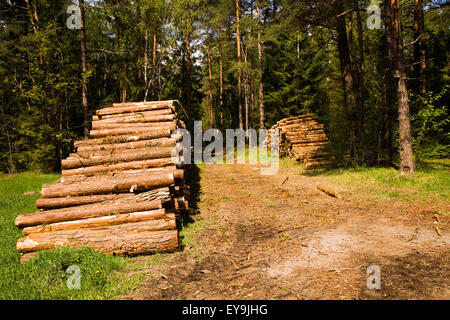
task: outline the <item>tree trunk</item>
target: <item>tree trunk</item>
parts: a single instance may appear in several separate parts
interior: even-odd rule
[[[219,29],[219,37],[218,41],[219,51],[219,94],[220,114],[220,124],[222,127],[223,123],[224,104],[223,99],[223,63],[222,48],[222,44],[221,33]]]
[[[207,47],[208,64],[209,84],[209,89],[208,87],[209,95],[209,108],[210,106],[209,112],[210,124],[210,128],[214,128],[214,110],[213,103],[214,105],[213,96],[213,91],[212,70],[212,63],[211,54],[210,41],[211,41],[210,37],[208,38]]]
[[[348,40],[345,15],[342,15],[343,10],[342,3],[336,1],[335,10],[336,15],[341,15],[336,20],[336,27],[338,46],[339,57],[344,99],[344,115],[346,123],[345,126],[349,132],[352,132],[351,139],[353,141],[353,134],[354,130],[352,113],[354,112],[355,108],[354,83],[352,66],[351,61],[351,53],[349,47],[349,42]],[[350,149],[354,156],[354,141],[351,142]]]
[[[236,33],[237,49],[238,71],[238,97],[237,95],[238,101],[239,125],[240,130],[241,129],[242,131],[244,127],[243,122],[242,112],[241,95],[242,90],[241,87],[241,79],[242,75],[241,64],[241,45],[240,24],[240,0],[236,0]]]
[[[426,84],[424,73],[426,66],[426,48],[424,42],[424,21],[423,4],[423,0],[415,0],[414,15],[414,41],[415,41],[413,50],[414,52],[414,71],[416,79],[415,78],[414,83],[418,84],[416,86],[416,93],[425,94],[427,89]]]
[[[394,66],[394,75],[398,80],[397,86],[399,125],[399,142],[400,164],[400,170],[402,174],[413,174],[415,171],[415,166],[412,147],[411,129],[410,120],[410,110],[407,85],[406,80],[406,74],[403,57],[403,47],[401,31],[399,0],[387,0],[388,4],[388,16],[391,17],[392,24],[393,40]]]
[[[260,129],[264,129],[265,128],[264,121],[264,101],[263,78],[263,63],[262,59],[263,51],[262,53],[261,32],[261,26],[260,9],[258,5],[256,8],[257,15],[258,31],[257,39],[258,45],[258,53],[259,75],[259,89],[258,94],[259,92],[258,99],[259,103],[260,123]]]
[[[85,138],[89,137],[89,116],[87,94],[87,63],[86,58],[87,60],[86,53],[87,50],[86,45],[86,40],[85,17],[85,0],[79,0],[80,14],[80,22],[81,52],[81,56],[82,78],[82,102],[84,121],[83,127],[84,129],[84,136]]]
[[[190,44],[191,38],[190,31],[185,31],[186,57],[186,88],[187,92],[186,101],[186,106],[188,117],[188,123],[189,123],[188,127],[190,132],[193,132],[193,121],[192,98],[192,86],[191,77],[192,73],[191,50]],[[186,28],[190,28],[189,24],[191,20],[187,19],[186,24],[189,26]]]
[[[358,41],[359,50],[358,71],[358,94],[356,102],[357,104],[357,129],[358,145],[361,152],[361,160],[364,161],[366,154],[366,147],[364,139],[364,105],[365,101],[364,96],[364,51],[363,36],[362,21],[358,3],[358,1],[354,0],[354,8],[356,12],[357,21]]]

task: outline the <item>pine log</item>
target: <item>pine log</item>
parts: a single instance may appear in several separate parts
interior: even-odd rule
[[[165,109],[171,109],[173,104],[172,102],[156,102],[154,103],[146,103],[124,104],[113,104],[113,107],[101,109],[96,112],[97,115],[100,116],[115,114],[119,114],[135,112],[147,111]]]
[[[159,123],[158,127],[154,126],[142,127],[120,128],[111,129],[97,130],[91,130],[89,135],[93,138],[102,138],[110,136],[121,135],[134,135],[145,134],[157,130],[170,130],[172,133],[176,128],[176,123],[172,122],[168,122],[163,125]]]
[[[87,158],[79,157],[68,158],[62,161],[62,169],[74,169],[82,167],[86,167],[95,166],[106,164],[113,164],[122,162],[137,161],[155,159],[168,158],[172,158],[172,153],[173,147],[166,147],[162,148],[147,148],[135,149],[132,151],[125,153],[115,154],[108,156],[104,155],[94,156]]]
[[[169,108],[165,108],[167,109],[162,109],[150,111],[134,112],[128,113],[114,114],[98,116],[93,116],[97,118],[96,119],[95,121],[101,120],[114,119],[120,118],[135,117],[145,117],[150,116],[167,115],[172,114],[177,115]]]
[[[28,227],[37,225],[92,218],[124,213],[148,211],[162,208],[162,200],[137,200],[133,201],[129,199],[128,201],[117,201],[113,203],[98,203],[73,207],[43,211],[39,211],[34,213],[18,215],[15,221],[15,225],[20,228]]]
[[[167,186],[174,184],[174,174],[153,174],[143,174],[120,176],[112,176],[90,177],[79,183],[57,183],[50,185],[43,185],[41,193],[44,198],[51,198],[71,196],[78,196],[102,194],[119,193],[139,192]]]
[[[322,185],[318,185],[317,188],[319,190],[330,196],[337,198],[338,198],[342,197],[335,191],[327,187]]]
[[[147,129],[152,128],[152,129],[157,128],[176,128],[176,123],[172,121],[154,122],[134,122],[130,123],[112,122],[102,122],[98,121],[93,123],[92,128],[94,130],[100,130],[123,129],[135,129],[139,130],[147,128]]]
[[[129,193],[123,193],[119,194],[98,195],[75,197],[53,198],[39,199],[35,202],[38,209],[53,209],[70,207],[96,203],[101,202],[115,200],[122,198],[129,197],[135,194]]]
[[[163,188],[155,189],[139,194],[127,193],[101,195],[97,195],[73,197],[51,198],[39,199],[35,202],[38,209],[47,209],[45,210],[54,209],[67,208],[71,207],[97,203],[101,202],[104,203],[110,203],[116,200],[125,198],[134,197],[131,199],[136,199],[139,201],[145,200],[146,201],[157,200],[161,200],[163,205],[166,203],[171,201],[171,193],[168,187]]]
[[[154,227],[152,221],[145,221],[143,222],[131,223],[114,226],[74,230],[69,230],[31,234],[24,238],[19,239],[15,248],[21,252],[32,252],[42,250],[58,248],[65,246],[78,247],[89,247],[109,255],[135,255],[162,252],[174,252],[179,248],[178,234],[178,230],[158,231],[150,231]]]
[[[118,150],[123,151],[129,149],[136,149],[148,147],[173,147],[177,144],[177,139],[173,138],[160,138],[158,139],[144,140],[132,142],[116,143],[112,143],[96,145],[85,146],[81,146],[77,148],[77,154],[90,154],[94,153],[98,151],[103,151],[112,152]]]
[[[96,125],[100,124],[123,123],[123,124],[128,123],[130,124],[135,123],[155,123],[161,122],[172,121],[176,119],[176,118],[174,114],[158,115],[144,116],[139,114],[134,115],[136,116],[124,116],[117,118],[104,119],[96,121],[95,122]]]
[[[131,170],[151,168],[156,168],[172,166],[174,165],[174,159],[170,158],[161,158],[157,159],[154,159],[138,161],[134,161],[114,164],[107,164],[95,166],[64,170],[62,170],[62,176],[82,175],[86,176],[108,172],[108,173],[127,170]]]
[[[166,214],[164,209],[159,209],[157,210],[147,211],[105,216],[80,220],[69,221],[49,224],[27,227],[23,229],[23,233],[25,236],[33,233],[50,232],[68,230],[91,228],[109,226],[142,221],[152,221],[153,225],[152,231],[171,230],[176,229],[176,225],[175,216],[172,214]]]
[[[163,138],[171,138],[171,131],[168,129],[155,129],[138,134],[134,134],[136,133],[114,136],[95,139],[91,139],[76,141],[74,143],[74,147],[77,148],[84,146],[101,145],[107,144],[122,143],[139,141]]]
[[[326,138],[324,139],[322,138],[318,139],[292,139],[291,142],[294,145],[310,145],[318,143],[328,142],[328,139]]]

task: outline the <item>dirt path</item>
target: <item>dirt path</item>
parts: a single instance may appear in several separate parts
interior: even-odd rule
[[[145,268],[148,273],[141,287],[125,295],[124,299],[381,299],[450,299],[450,263],[448,219],[440,222],[443,236],[438,236],[433,227],[433,216],[437,208],[403,204],[393,200],[385,203],[361,201],[356,195],[345,194],[343,199],[332,198],[317,190],[316,185],[329,183],[325,178],[300,175],[298,168],[280,168],[279,174],[274,176],[261,176],[256,168],[245,166],[208,165],[201,172],[201,200],[198,205],[199,213],[192,217],[200,227],[194,236],[194,244],[186,246],[183,251],[170,257],[161,264]],[[368,290],[366,283],[367,277],[366,270],[369,265],[378,265],[381,270],[381,290]]]

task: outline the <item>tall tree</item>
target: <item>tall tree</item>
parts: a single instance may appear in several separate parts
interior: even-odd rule
[[[260,119],[259,125],[261,129],[265,127],[264,120],[264,99],[263,76],[263,59],[262,61],[263,55],[261,35],[262,31],[261,28],[261,24],[260,9],[259,4],[257,4],[256,8],[258,28],[257,38],[258,46],[258,57],[259,77],[258,96]]]
[[[394,76],[397,80],[397,90],[399,122],[399,143],[400,165],[400,170],[402,174],[411,174],[415,172],[415,165],[412,146],[410,114],[410,109],[407,85],[407,77],[405,69],[403,54],[403,45],[401,29],[400,10],[399,0],[386,0],[386,4],[387,8],[386,13],[386,24],[392,25],[392,29],[387,27],[388,32],[392,32],[392,44],[393,48],[392,50],[394,54],[393,60],[394,72]]]
[[[239,127],[242,131],[244,127],[243,123],[242,110],[241,96],[242,94],[241,80],[242,76],[241,55],[241,44],[240,21],[241,10],[240,5],[240,0],[236,0],[236,40],[237,56],[237,60],[238,66],[237,64],[238,72],[237,80],[238,82],[238,92],[237,96],[238,102],[239,124]]]
[[[87,62],[86,51],[87,53],[86,43],[86,39],[85,16],[85,4],[84,0],[79,0],[80,16],[80,27],[81,49],[81,59],[82,81],[82,102],[84,122],[83,124],[84,132],[84,137],[88,138],[89,134],[89,115],[87,93]]]
[[[413,49],[414,55],[414,64],[415,76],[416,78],[414,82],[417,83],[416,88],[417,93],[426,94],[426,81],[424,76],[424,72],[426,68],[426,54],[424,24],[423,0],[414,0],[414,45]]]

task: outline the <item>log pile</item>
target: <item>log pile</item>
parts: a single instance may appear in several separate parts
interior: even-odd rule
[[[331,164],[332,158],[326,149],[329,142],[324,130],[324,125],[317,122],[312,114],[307,114],[283,119],[279,121],[269,130],[267,139],[268,147],[270,144],[271,134],[272,130],[278,129],[280,142],[279,147],[280,156],[290,157],[302,163],[305,163],[307,168],[316,167]]]
[[[118,255],[133,255],[160,252],[175,252],[179,247],[178,233],[176,222],[182,212],[189,208],[185,195],[189,192],[184,182],[183,156],[178,154],[173,158],[172,151],[180,146],[181,136],[173,132],[179,128],[185,128],[184,124],[178,120],[172,101],[113,104],[113,107],[98,110],[93,118],[89,139],[74,142],[75,152],[62,161],[62,177],[55,183],[42,186],[41,194],[42,198],[36,201],[38,212],[18,215],[15,225],[23,230],[24,238],[18,239],[16,249],[23,254],[22,261],[28,260],[27,255],[33,255],[37,251],[65,246],[80,247],[86,246],[107,254]]]

